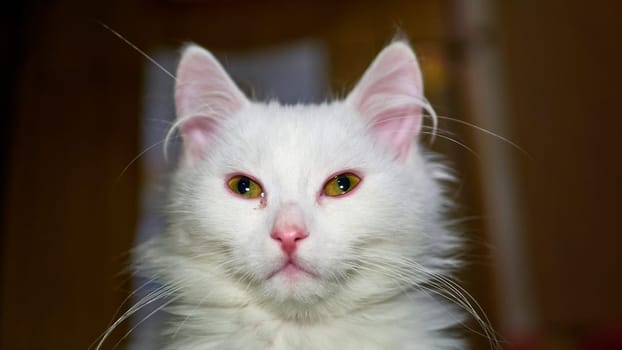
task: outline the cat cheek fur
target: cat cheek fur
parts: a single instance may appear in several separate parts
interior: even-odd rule
[[[445,276],[458,265],[451,256],[460,243],[444,222],[443,214],[447,205],[440,182],[450,179],[449,171],[416,143],[425,110],[434,113],[423,97],[421,74],[414,54],[406,43],[396,42],[383,49],[346,100],[314,105],[283,106],[275,102],[259,103],[247,100],[210,53],[196,46],[186,47],[177,74],[176,100],[178,119],[174,127],[180,129],[184,144],[183,161],[173,179],[168,210],[168,229],[136,250],[137,271],[161,283],[172,303],[166,308],[171,328],[164,327],[160,347],[168,349],[461,349],[461,341],[441,332],[461,321],[461,315],[429,294],[421,285],[435,275]],[[271,234],[281,212],[287,205],[295,205],[308,236],[296,243],[295,260],[301,270],[293,279],[278,271],[287,257]],[[329,176],[350,169],[358,171],[364,179],[354,193],[342,198],[317,198]],[[247,174],[262,182],[266,196],[265,203],[233,196],[223,185],[232,172]]]

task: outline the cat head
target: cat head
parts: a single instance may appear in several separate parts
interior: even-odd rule
[[[208,51],[196,46],[185,48],[177,71],[176,100],[177,122],[183,141],[183,158],[176,174],[171,198],[169,235],[174,243],[176,256],[183,261],[177,277],[193,274],[184,288],[217,294],[219,289],[238,292],[230,294],[257,300],[288,317],[313,314],[312,310],[338,312],[350,305],[389,297],[425,278],[426,273],[442,267],[441,256],[450,248],[449,236],[440,222],[443,202],[438,180],[447,173],[427,159],[418,141],[422,128],[423,110],[431,110],[424,97],[421,71],[412,49],[405,42],[393,42],[380,53],[346,99],[318,105],[281,105],[277,102],[261,103],[251,101],[239,90],[220,64]]]

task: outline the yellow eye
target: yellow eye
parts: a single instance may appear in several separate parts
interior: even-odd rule
[[[344,173],[334,177],[328,181],[324,187],[323,192],[325,195],[334,197],[343,195],[349,192],[357,186],[361,180],[359,177],[351,173]]]
[[[253,180],[247,177],[242,175],[238,175],[231,178],[228,182],[228,187],[235,193],[243,197],[248,198],[258,198],[263,194],[263,190],[259,184]]]

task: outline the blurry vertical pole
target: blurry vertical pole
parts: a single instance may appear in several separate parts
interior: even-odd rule
[[[497,298],[500,309],[501,332],[507,337],[528,336],[533,328],[533,316],[524,247],[522,227],[520,192],[517,187],[515,157],[526,155],[499,139],[483,133],[477,133],[475,140],[481,159],[478,165],[481,173],[486,222],[488,226],[496,264],[493,268],[499,285]],[[458,0],[453,2],[454,37],[461,49],[462,90],[474,124],[502,136],[511,138],[509,118],[506,107],[502,65],[499,44],[497,40],[494,13],[494,1],[484,0],[474,0],[464,1]]]

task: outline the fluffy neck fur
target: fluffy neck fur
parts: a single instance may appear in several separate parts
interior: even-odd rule
[[[170,319],[162,331],[162,349],[461,349],[462,342],[444,331],[463,320],[453,307],[439,301],[438,286],[458,263],[451,257],[459,242],[446,226],[443,215],[449,203],[444,199],[441,182],[449,179],[448,171],[417,143],[424,101],[419,68],[410,48],[403,43],[393,43],[381,53],[346,100],[319,105],[283,106],[277,103],[258,103],[247,100],[209,53],[195,46],[187,48],[180,63],[176,98],[179,128],[184,138],[184,159],[174,176],[170,194],[167,230],[136,249],[137,271],[159,282],[163,286],[152,298],[164,298]],[[312,275],[300,272],[294,279],[274,272],[283,261],[283,253],[269,235],[284,206],[296,205],[309,236],[297,245],[295,260]],[[339,172],[355,172],[363,178],[355,191],[340,198],[329,198],[320,192],[326,181]],[[224,188],[232,174],[244,174],[260,181],[266,196],[256,200],[235,197]]]

